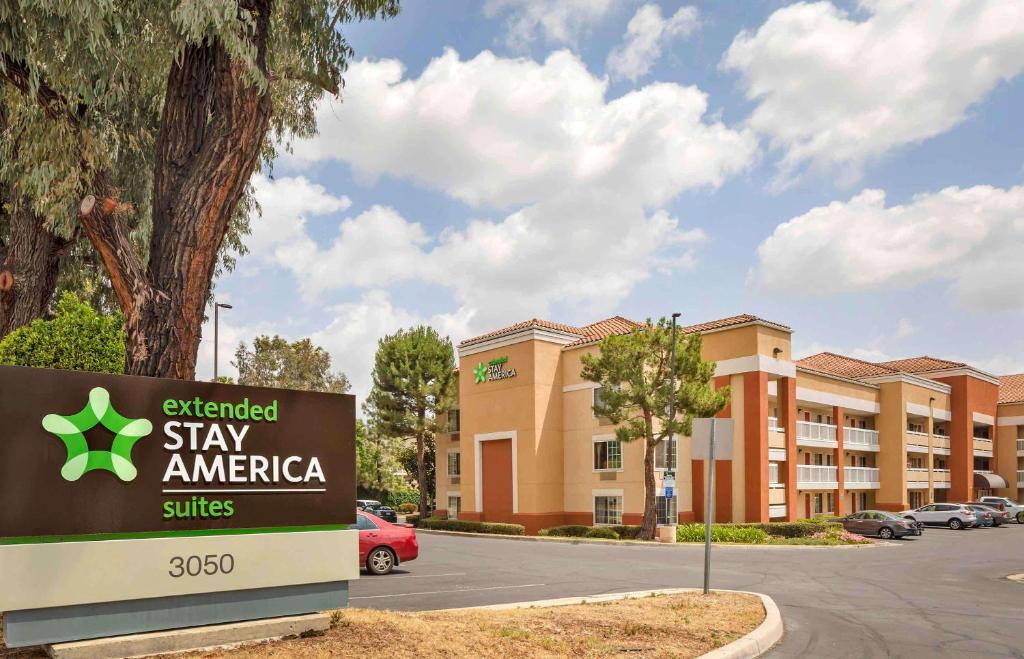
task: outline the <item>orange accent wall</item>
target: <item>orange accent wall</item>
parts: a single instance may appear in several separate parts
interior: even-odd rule
[[[768,373],[761,371],[744,373],[743,413],[744,417],[744,470],[745,513],[747,522],[769,522],[768,453],[768,432],[767,428],[768,406]]]
[[[732,474],[732,460],[715,460],[715,489],[714,522],[732,522],[732,495],[733,491]]]
[[[974,499],[974,489],[973,485],[974,471],[973,412],[978,412],[995,418],[997,414],[998,386],[967,375],[959,375],[935,379],[951,386],[950,456],[949,461],[951,483],[948,493],[948,501],[968,501]]]
[[[691,463],[693,514],[695,521],[704,522],[706,485],[705,480],[705,472],[706,468],[704,460],[692,460]]]
[[[845,462],[844,439],[844,408],[837,406],[833,406],[833,420],[836,425],[837,448],[834,451],[834,457],[833,461],[837,467],[837,477],[838,485],[836,495],[834,498],[834,513],[839,516],[845,515]]]
[[[785,431],[786,453],[787,460],[782,467],[785,473],[785,487],[787,507],[786,521],[794,521],[800,517],[798,505],[797,486],[797,465],[796,418],[797,413],[796,398],[796,378],[782,378],[778,381],[777,388],[781,419]]]
[[[512,451],[511,439],[480,441],[482,470],[482,520],[492,522],[513,522]]]

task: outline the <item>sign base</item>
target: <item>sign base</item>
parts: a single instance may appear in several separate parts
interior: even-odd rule
[[[57,607],[6,612],[4,616],[4,633],[6,644],[9,648],[77,641],[191,627],[204,627],[218,624],[312,613],[347,607],[348,600],[348,581],[330,582],[244,590]],[[207,645],[239,641],[217,641]],[[123,653],[116,653],[108,656],[130,656]]]
[[[326,614],[305,615],[183,629],[59,644],[46,646],[47,653],[54,659],[108,659],[208,649],[312,633],[322,633],[330,628],[330,616]]]

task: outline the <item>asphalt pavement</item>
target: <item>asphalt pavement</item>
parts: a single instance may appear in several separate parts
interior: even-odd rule
[[[1024,526],[1013,524],[999,528],[956,531],[929,527],[921,537],[865,548],[773,547],[714,547],[712,566],[712,587],[768,593],[779,604],[786,627],[785,639],[768,656],[779,657],[1024,657],[1024,583],[1007,581],[1006,575],[1024,572]],[[401,610],[429,610],[669,587],[700,587],[703,577],[703,548],[699,546],[644,546],[516,541],[504,539],[420,534],[421,557],[380,578],[365,575],[351,586],[351,606]]]

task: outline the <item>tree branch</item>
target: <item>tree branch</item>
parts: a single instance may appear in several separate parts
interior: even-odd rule
[[[127,318],[133,315],[137,302],[137,297],[142,290],[149,288],[141,262],[131,242],[123,219],[117,214],[118,204],[111,196],[98,200],[92,195],[87,195],[81,203],[79,212],[82,225],[86,234],[105,266],[113,288],[123,312]]]
[[[78,127],[87,107],[79,103],[75,111],[70,111],[67,99],[41,79],[35,93],[36,98],[46,115],[54,120],[67,122],[74,127]],[[24,94],[28,95],[32,92],[31,75],[28,66],[25,62],[16,60],[6,53],[0,54],[0,79],[8,82]]]

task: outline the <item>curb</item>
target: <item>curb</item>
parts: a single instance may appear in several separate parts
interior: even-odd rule
[[[752,659],[765,653],[783,638],[784,624],[779,610],[773,599],[765,594],[746,591],[714,589],[715,593],[732,593],[750,595],[759,597],[765,610],[765,618],[758,627],[736,640],[701,656],[712,659]],[[662,595],[669,595],[703,591],[696,588],[670,588],[620,593],[614,593],[583,597],[573,597],[525,602],[448,609],[444,611],[457,611],[488,610],[497,611],[530,608],[539,608],[608,602]]]
[[[415,528],[416,533],[492,539],[499,539],[532,542],[546,542],[572,544],[599,544],[617,546],[674,547],[703,547],[704,543],[693,543],[687,542],[665,543],[654,541],[620,540],[574,537],[564,537],[490,534]],[[713,548],[756,548],[772,550],[813,549],[865,549],[882,546],[896,546],[895,543],[873,541],[869,544],[849,545],[783,545],[736,543],[713,543]]]

